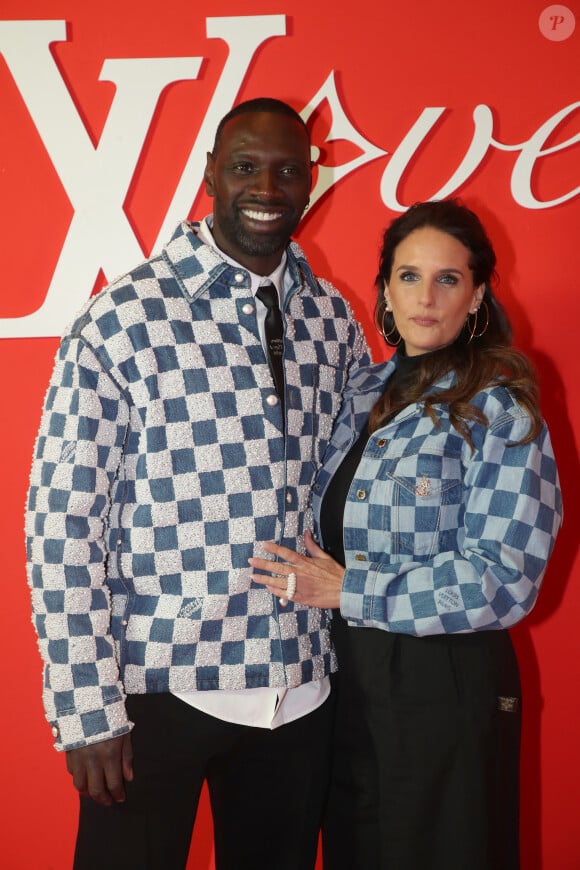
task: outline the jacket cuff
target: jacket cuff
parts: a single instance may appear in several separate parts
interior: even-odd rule
[[[340,600],[340,607],[341,615],[352,624],[365,625],[365,606],[366,598],[365,594],[368,575],[368,570],[352,569],[347,568],[345,572],[343,582]]]
[[[118,700],[99,710],[83,713],[73,710],[54,720],[49,720],[57,751],[66,751],[117,737],[130,731],[133,727],[133,723],[129,721],[123,700]]]

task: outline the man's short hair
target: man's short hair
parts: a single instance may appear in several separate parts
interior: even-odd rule
[[[283,115],[292,118],[302,126],[310,144],[310,132],[306,124],[298,112],[288,104],[276,98],[264,97],[259,97],[241,103],[233,107],[221,120],[218,125],[216,132],[212,151],[212,155],[215,156],[219,148],[224,127],[231,120],[239,115],[253,113],[264,112]]]

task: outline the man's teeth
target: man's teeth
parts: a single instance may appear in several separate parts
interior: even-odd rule
[[[253,220],[260,221],[273,221],[279,219],[282,215],[281,213],[277,213],[257,211],[252,210],[248,209],[244,209],[243,212],[247,217]]]

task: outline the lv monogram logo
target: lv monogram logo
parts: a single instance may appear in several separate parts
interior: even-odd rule
[[[115,83],[115,95],[99,142],[95,149],[50,52],[50,43],[67,40],[65,21],[0,21],[0,48],[75,211],[43,306],[26,317],[0,320],[0,337],[60,335],[68,321],[84,300],[78,297],[79,287],[89,295],[101,268],[110,280],[142,260],[144,255],[122,207],[163,89],[174,81],[196,79],[203,61],[202,57],[105,59],[99,79]],[[211,149],[216,126],[233,102],[257,48],[268,39],[286,34],[285,15],[207,18],[207,37],[226,41],[229,56],[160,229],[155,250],[167,241],[180,220],[187,216],[202,179],[207,151]]]

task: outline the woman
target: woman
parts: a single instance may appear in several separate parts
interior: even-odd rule
[[[539,412],[535,378],[526,357],[510,347],[512,330],[491,288],[496,257],[478,217],[456,200],[418,203],[392,222],[385,233],[378,278],[377,322],[387,343],[398,347],[392,360],[360,371],[348,389],[316,486],[313,504],[318,544],[307,534],[307,557],[270,543],[265,549],[278,560],[275,574],[253,576],[282,598],[336,609],[333,630],[339,665],[334,773],[325,832],[325,869],[462,870],[513,870],[519,866],[518,840],[520,693],[518,669],[508,629],[524,617],[534,605],[561,520],[561,498],[549,434]],[[252,559],[253,568],[271,572],[272,562],[266,559]]]

